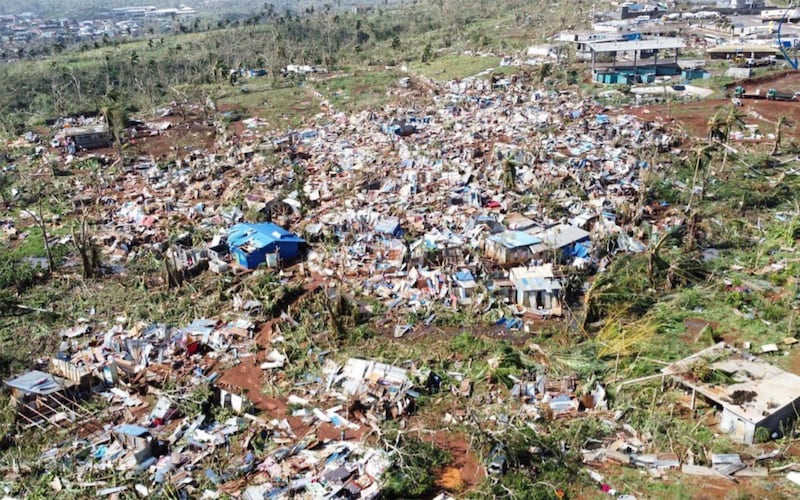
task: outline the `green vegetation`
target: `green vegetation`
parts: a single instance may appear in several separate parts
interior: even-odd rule
[[[308,89],[301,86],[274,88],[269,84],[260,84],[255,85],[245,84],[238,87],[232,87],[217,94],[217,104],[223,109],[230,109],[234,112],[241,110],[240,116],[247,117],[254,115],[266,121],[269,128],[276,129],[295,128],[306,122],[320,110],[317,100]]]
[[[388,498],[420,498],[430,493],[435,485],[435,471],[451,461],[451,455],[434,444],[399,434],[395,441],[396,445],[395,452],[382,492]]]
[[[329,102],[334,110],[350,113],[377,109],[388,100],[387,94],[390,88],[395,87],[404,74],[397,70],[382,70],[374,69],[369,71],[360,70],[353,73],[348,72],[343,75],[332,75],[328,77],[323,76],[312,83]]]
[[[489,57],[458,55],[446,56],[438,57],[426,62],[416,62],[410,65],[410,69],[428,78],[440,81],[447,81],[455,79],[462,79],[499,66],[500,60],[498,57]]]
[[[507,452],[511,472],[499,478],[487,478],[471,495],[476,498],[561,498],[562,493],[595,487],[581,473],[580,449],[588,440],[612,437],[607,418],[557,419],[546,411],[534,418],[512,413],[507,397],[516,380],[533,373],[580,376],[579,396],[589,393],[597,381],[607,387],[611,404],[646,441],[648,451],[666,450],[706,465],[710,453],[741,450],[735,443],[708,430],[715,414],[705,406],[690,416],[681,405],[682,392],[654,381],[623,387],[624,380],[657,375],[663,366],[719,340],[756,346],[798,336],[798,301],[800,214],[795,198],[800,189],[793,147],[785,144],[726,147],[743,116],[721,104],[699,135],[707,140],[649,157],[649,163],[666,165],[648,177],[641,203],[617,214],[628,235],[644,245],[642,253],[619,253],[591,279],[585,294],[573,285],[572,317],[562,323],[533,323],[532,333],[494,331],[492,324],[504,311],[496,307],[487,313],[438,307],[391,319],[384,305],[332,285],[294,302],[305,290],[261,269],[242,278],[207,274],[171,288],[160,252],[144,250],[125,263],[123,273],[79,276],[79,266],[61,264],[65,257],[77,257],[72,246],[54,244],[49,251],[57,265],[48,270],[26,263],[25,257],[47,257],[46,239],[69,235],[81,216],[63,196],[70,182],[95,179],[108,168],[91,159],[64,170],[32,154],[31,148],[10,149],[3,163],[21,162],[21,172],[0,177],[3,205],[25,235],[0,249],[0,375],[6,376],[28,366],[31,359],[56,351],[59,338],[53,333],[87,315],[180,325],[201,317],[213,317],[235,299],[261,301],[263,319],[286,312],[291,319],[279,324],[288,368],[262,390],[276,393],[303,377],[318,377],[326,357],[339,363],[354,355],[441,374],[443,391],[422,395],[411,426],[442,429],[442,414],[462,405],[456,390],[465,378],[472,386],[476,398],[449,428],[470,438],[470,450],[484,459],[500,443]],[[275,129],[301,128],[326,109],[355,113],[374,109],[390,101],[420,108],[427,102],[394,100],[399,78],[444,80],[468,77],[499,66],[499,57],[475,55],[499,48],[519,47],[586,19],[583,3],[570,10],[544,2],[444,2],[422,2],[409,9],[378,9],[363,15],[325,9],[298,16],[266,8],[255,21],[202,33],[70,49],[53,58],[0,66],[0,127],[10,136],[65,113],[100,112],[108,118],[116,135],[131,115],[174,100],[181,104],[212,103],[224,122],[257,115]],[[393,454],[385,492],[388,497],[424,497],[434,490],[437,473],[454,459],[452,453],[411,430],[384,424],[375,438]],[[643,497],[689,498],[695,490],[681,482],[652,482],[635,470],[614,471],[612,484]],[[577,85],[580,76],[568,63],[541,66],[529,75],[546,86]],[[521,197],[520,206],[540,201],[555,213],[568,214],[547,195],[561,186],[554,185]],[[330,72],[300,77],[284,77],[280,71],[289,63],[325,65]],[[46,496],[53,471],[37,466],[41,479],[17,494],[32,498]],[[44,443],[33,442],[2,455],[2,466],[24,455],[33,464]],[[210,394],[204,386],[180,404],[185,413],[204,411]],[[698,365],[692,368],[699,380],[727,384],[731,375]],[[506,192],[521,190],[515,162],[506,161],[502,173]],[[413,339],[390,337],[395,318],[416,326]],[[269,76],[244,80],[230,77],[232,70],[266,67]],[[669,110],[676,117],[697,115],[694,103],[671,104]],[[618,250],[616,234],[606,238],[606,257]],[[303,187],[302,166],[297,166],[291,189]],[[797,353],[772,360],[791,368]],[[2,433],[12,426],[7,410],[0,417]],[[728,82],[720,77],[705,83],[716,88]]]

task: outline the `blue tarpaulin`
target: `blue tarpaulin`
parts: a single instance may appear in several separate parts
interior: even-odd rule
[[[249,269],[253,269],[266,262],[268,254],[279,253],[281,259],[290,260],[297,258],[301,246],[305,244],[305,240],[282,228],[272,223],[241,223],[233,226],[228,230],[227,242],[238,264]]]
[[[472,274],[469,270],[464,270],[456,272],[455,276],[458,281],[471,281],[475,280]]]

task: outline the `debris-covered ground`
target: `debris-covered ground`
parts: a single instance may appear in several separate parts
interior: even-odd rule
[[[260,118],[257,95],[244,114],[221,103],[173,103],[152,113],[65,117],[6,142],[2,166],[2,373],[4,380],[0,483],[9,497],[222,498],[393,498],[504,497],[508,498],[689,497],[793,497],[797,494],[795,403],[800,400],[797,310],[798,175],[795,144],[780,139],[781,123],[755,141],[751,124],[793,115],[796,104],[761,101],[738,108],[720,101],[623,108],[611,108],[577,85],[519,68],[453,81],[436,71],[380,71],[380,76],[321,74],[295,93],[308,99],[294,115],[291,107]],[[346,91],[374,89],[378,80],[388,89],[354,105]]]

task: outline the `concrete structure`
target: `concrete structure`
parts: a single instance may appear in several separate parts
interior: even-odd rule
[[[721,407],[720,430],[737,440],[749,444],[753,444],[757,429],[764,429],[767,437],[781,431],[781,424],[794,422],[800,410],[800,376],[782,370],[757,357],[721,342],[666,367],[661,371],[692,391],[692,405],[693,407],[697,392],[714,404]],[[734,383],[727,384],[709,380],[698,380],[697,371],[731,374]]]
[[[299,256],[301,248],[306,245],[305,240],[282,228],[272,223],[241,223],[231,227],[228,232],[227,242],[234,260],[240,265],[248,269],[254,269],[265,262],[269,267],[277,266],[280,261],[290,261],[295,259]]]
[[[638,31],[622,33],[616,32],[603,32],[596,30],[594,31],[568,32],[562,32],[557,35],[556,40],[560,42],[567,42],[575,46],[575,57],[579,59],[588,61],[592,59],[592,53],[589,46],[590,43],[601,42],[612,42],[617,41],[622,42],[640,39],[641,35]]]
[[[675,75],[680,73],[680,68],[677,63],[680,49],[686,47],[683,38],[673,37],[660,37],[658,38],[627,40],[623,41],[615,40],[611,41],[603,40],[586,42],[586,46],[590,52],[593,78],[595,82],[614,84],[618,83],[629,84],[641,81],[651,81],[647,78],[643,79],[642,75],[660,76],[665,75]],[[601,55],[611,56],[611,68],[598,69],[598,58]],[[617,57],[626,54],[633,59],[633,64],[628,64],[617,66]],[[663,51],[673,51],[672,55],[665,58]],[[659,64],[659,56],[663,57]]]
[[[710,59],[734,59],[738,57],[743,58],[761,59],[772,57],[782,57],[779,49],[770,45],[762,44],[728,44],[714,47],[707,49],[706,52]]]
[[[552,264],[533,267],[520,267],[512,268],[510,272],[510,281],[514,284],[516,291],[516,304],[522,307],[529,312],[544,315],[562,316],[561,297],[561,285],[553,276]]]
[[[738,11],[743,10],[754,10],[763,8],[766,4],[765,0],[719,0],[721,1],[717,4],[721,7],[729,7]]]
[[[475,294],[477,286],[477,283],[471,271],[463,269],[453,274],[453,281],[454,283],[453,292],[460,305],[468,305],[472,303],[472,299]]]
[[[111,146],[111,137],[107,125],[96,125],[94,126],[69,128],[64,131],[64,137],[71,138],[77,148],[88,150],[108,147]]]

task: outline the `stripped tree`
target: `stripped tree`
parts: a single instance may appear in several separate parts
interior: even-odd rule
[[[98,247],[94,242],[92,237],[87,230],[87,219],[84,213],[77,231],[74,225],[71,229],[72,242],[81,259],[82,271],[83,278],[87,279],[96,277],[101,264],[100,252]]]

